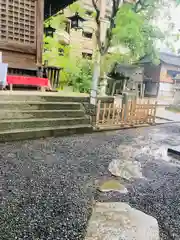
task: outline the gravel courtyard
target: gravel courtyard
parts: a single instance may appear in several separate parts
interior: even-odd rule
[[[170,146],[180,146],[180,124],[171,124],[153,127],[98,133],[60,138],[52,138],[28,141],[0,144],[0,195],[1,199],[0,206],[0,239],[5,240],[54,240],[58,239],[65,240],[80,240],[84,238],[88,219],[91,213],[92,201],[94,198],[99,201],[122,201],[129,202],[132,206],[153,216],[158,220],[160,228],[162,240],[180,240],[180,162],[171,158],[166,155],[166,149]],[[99,194],[95,189],[94,184],[95,180],[105,178],[110,176],[107,169],[110,162],[113,160],[121,157],[121,149],[125,148],[131,146],[134,148],[134,157],[137,161],[141,162],[144,179],[139,179],[124,183],[130,193],[125,195],[119,194]]]

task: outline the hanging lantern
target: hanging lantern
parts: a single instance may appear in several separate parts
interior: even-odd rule
[[[67,18],[71,20],[71,28],[73,28],[77,30],[78,29],[82,29],[83,23],[85,21],[87,21],[85,19],[79,16],[78,12],[76,12],[75,15],[74,15],[70,17]]]
[[[46,38],[47,36],[52,37],[53,37],[55,31],[54,27],[53,29],[50,25],[44,29],[45,34]]]

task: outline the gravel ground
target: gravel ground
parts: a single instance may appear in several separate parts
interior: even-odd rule
[[[80,240],[84,238],[87,222],[91,212],[92,202],[94,197],[100,201],[112,201],[116,200],[129,202],[133,206],[157,218],[161,229],[161,239],[166,240],[173,240],[180,239],[180,163],[166,156],[166,147],[180,145],[180,124],[173,124],[153,127],[120,131],[97,133],[90,135],[55,138],[0,144],[0,194],[1,198],[0,215],[0,239],[5,240],[25,239],[32,240],[53,240],[57,239]],[[109,163],[112,159],[121,157],[121,149],[132,145],[134,149],[134,156],[142,165],[144,179],[124,182],[130,193],[126,195],[108,194],[97,194],[93,185],[95,180],[110,177],[107,168]]]

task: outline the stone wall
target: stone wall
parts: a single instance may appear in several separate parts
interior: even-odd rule
[[[159,88],[159,92],[158,96],[161,97],[172,97],[173,99],[174,95],[174,84],[172,83],[160,82]]]
[[[95,105],[90,104],[90,98],[84,98],[84,100],[82,102],[85,112],[85,113],[91,117],[91,120],[92,124],[95,124],[96,120],[97,106],[93,106]],[[102,103],[108,103],[106,104],[114,103],[114,97],[99,97],[98,100],[101,100]]]

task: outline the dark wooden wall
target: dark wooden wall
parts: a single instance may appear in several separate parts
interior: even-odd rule
[[[144,77],[145,91],[144,93],[145,97],[157,97],[159,89],[160,78],[161,68],[161,64],[157,65],[154,65],[150,63],[145,63],[143,64],[144,68]]]
[[[160,74],[161,68],[161,64],[157,65],[154,65],[150,63],[145,63],[144,65],[143,63],[144,69],[144,74],[145,78],[149,78],[152,79],[152,82],[159,82],[160,80]]]
[[[43,34],[44,6],[44,0],[0,0],[0,51],[2,52],[2,56],[3,62],[9,63],[9,67],[14,68],[29,69],[36,68],[36,66],[42,64],[42,56]]]

